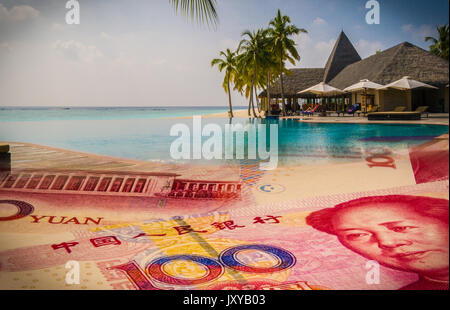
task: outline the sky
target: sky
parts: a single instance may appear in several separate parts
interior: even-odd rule
[[[294,37],[301,59],[294,67],[323,68],[339,34],[343,29],[363,58],[406,41],[428,50],[429,44],[423,40],[427,36],[437,36],[436,26],[448,24],[449,0],[422,1],[416,0],[378,0],[380,7],[380,24],[366,24],[366,0],[218,0],[219,25],[214,29],[185,19],[182,15],[177,15],[168,0],[78,0],[80,7],[80,25],[70,25],[65,22],[67,0],[0,0],[0,106],[227,106],[228,98],[222,87],[223,74],[210,65],[212,59],[219,56],[219,52],[228,48],[236,49],[243,31],[267,27],[279,8],[297,27],[306,29],[308,33]],[[246,105],[246,99],[233,92],[233,105]]]

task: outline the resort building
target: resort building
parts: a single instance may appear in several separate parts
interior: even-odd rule
[[[406,76],[418,81],[437,87],[439,89],[426,89],[398,90],[390,88],[386,90],[368,90],[364,93],[347,93],[339,96],[322,98],[327,111],[341,111],[347,109],[354,104],[359,104],[362,111],[376,107],[380,111],[391,111],[399,107],[405,107],[407,111],[413,111],[420,106],[428,106],[428,111],[438,113],[449,113],[449,62],[411,43],[405,42],[366,58],[362,59],[344,32],[342,30],[324,68],[299,68],[289,69],[293,73],[284,76],[284,94],[287,101],[288,110],[298,111],[303,104],[317,102],[317,95],[299,94],[299,92],[322,82],[342,90],[365,79],[383,85],[389,84]],[[270,87],[269,92],[272,104],[281,98],[281,84],[279,80]],[[268,110],[266,89],[259,95],[263,102],[263,109]]]

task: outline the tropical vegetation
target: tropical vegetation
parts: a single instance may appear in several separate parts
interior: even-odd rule
[[[236,54],[229,49],[227,49],[226,52],[220,52],[221,58],[212,59],[211,66],[218,66],[220,72],[225,71],[225,75],[222,86],[227,93],[228,94],[229,102],[230,117],[234,117],[233,112],[231,98],[231,83],[235,80],[237,72],[236,61]]]
[[[284,98],[284,85],[283,76],[291,73],[286,67],[286,60],[295,65],[300,59],[295,42],[292,37],[301,33],[307,33],[306,29],[301,29],[292,24],[290,18],[281,14],[279,9],[277,15],[268,25],[268,28],[254,31],[247,30],[242,33],[242,39],[234,53],[229,49],[225,52],[220,52],[222,59],[214,59],[210,65],[214,66],[218,65],[219,71],[225,71],[225,77],[223,83],[223,87],[228,94],[230,110],[232,117],[232,109],[230,89],[230,85],[234,84],[234,89],[243,95],[249,100],[248,105],[248,116],[258,117],[261,115],[262,105],[258,100],[257,94],[259,90],[267,89],[267,102],[270,102],[270,85],[279,79],[281,84],[282,104],[282,112],[284,116],[286,112],[286,106]],[[257,108],[259,113],[255,113]]]
[[[283,114],[285,115],[286,111],[286,107],[284,97],[284,88],[283,73],[285,66],[285,61],[287,60],[291,62],[291,64],[295,65],[295,61],[299,61],[300,57],[296,48],[296,43],[290,38],[294,35],[298,35],[301,31],[303,33],[307,33],[306,29],[301,29],[291,24],[291,19],[287,16],[283,16],[279,9],[277,15],[270,23],[269,32],[273,42],[273,48],[279,62],[280,66],[280,76],[281,90]]]
[[[449,24],[438,27],[437,26],[438,38],[430,37],[426,37],[425,40],[426,42],[431,41],[432,45],[430,47],[430,52],[447,60],[449,60]]]

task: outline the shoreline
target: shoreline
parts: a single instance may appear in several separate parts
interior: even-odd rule
[[[213,113],[201,115],[202,118],[210,119],[217,118],[228,118],[228,112],[223,112],[219,113]],[[233,110],[234,118],[248,118],[248,111],[246,107],[245,109],[243,109]],[[188,119],[194,117],[192,116],[177,116],[179,117],[161,118],[164,119]]]

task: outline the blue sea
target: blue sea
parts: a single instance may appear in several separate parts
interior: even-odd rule
[[[0,108],[0,141],[25,142],[45,145],[79,151],[132,159],[159,161],[172,161],[170,146],[178,137],[170,136],[170,130],[175,124],[187,124],[192,134],[193,118],[179,119],[172,119],[176,117],[226,112],[227,107],[190,107],[176,108],[150,107],[127,107],[125,108]],[[233,119],[232,124],[240,123],[244,126],[251,124],[278,125],[278,142],[279,164],[290,164],[300,162],[309,162],[356,160],[369,150],[385,148],[394,151],[425,143],[435,137],[448,132],[448,126],[404,124],[328,124],[306,123],[293,120],[267,121],[263,120]],[[208,119],[204,118],[201,125],[215,124],[224,129],[230,122],[229,118]],[[247,139],[245,139],[243,148],[247,149]],[[202,161],[191,161],[193,163],[206,163]],[[203,137],[203,143],[210,137]],[[269,136],[269,126],[265,126]],[[224,160],[210,163],[223,163]],[[271,143],[266,143],[268,149]]]
[[[0,107],[0,122],[46,121],[57,120],[61,121],[66,120],[115,120],[138,119],[154,119],[159,118],[182,117],[196,115],[202,115],[216,113],[222,113],[228,111],[228,107],[18,107]],[[238,107],[234,109],[246,109]]]

